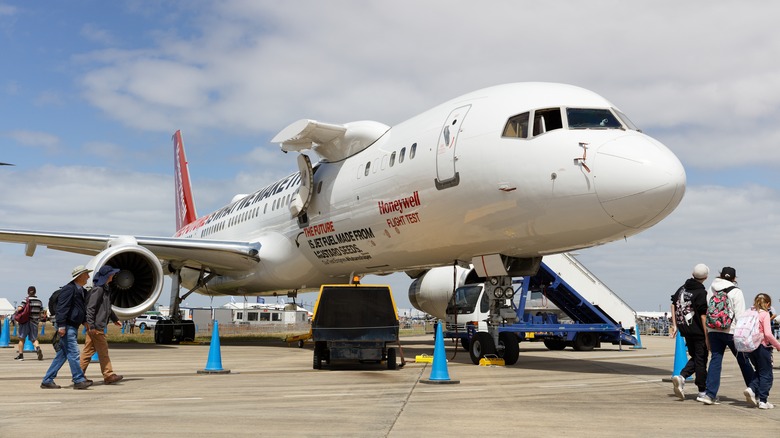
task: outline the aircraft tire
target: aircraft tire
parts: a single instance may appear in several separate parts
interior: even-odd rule
[[[496,354],[496,348],[492,336],[486,332],[478,332],[472,337],[469,350],[469,354],[473,364],[478,365],[480,360],[486,355],[491,354]]]
[[[394,370],[397,368],[396,357],[396,352],[395,348],[388,348],[387,353],[387,369],[390,370]]]
[[[516,334],[511,332],[501,332],[499,335],[499,343],[503,345],[503,352],[499,356],[504,359],[505,365],[514,365],[518,361],[519,355],[519,340]]]

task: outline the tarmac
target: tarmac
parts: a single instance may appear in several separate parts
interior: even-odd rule
[[[230,374],[199,374],[208,364],[210,345],[110,344],[110,354],[115,371],[125,377],[119,384],[103,385],[97,362],[88,367],[87,376],[96,382],[90,389],[74,391],[67,363],[61,370],[57,382],[63,389],[43,390],[38,387],[55,351],[45,343],[43,362],[30,353],[24,362],[13,361],[14,349],[0,349],[0,437],[29,435],[143,437],[162,435],[176,437],[267,436],[304,437],[412,437],[517,435],[597,437],[697,436],[780,437],[780,389],[776,386],[769,397],[779,408],[764,411],[749,407],[741,393],[745,387],[733,356],[725,356],[720,392],[721,405],[707,406],[695,401],[696,386],[690,381],[685,402],[675,397],[670,381],[674,360],[675,341],[664,337],[642,336],[644,349],[607,345],[590,352],[549,351],[540,343],[522,342],[519,362],[512,366],[474,366],[467,352],[446,340],[447,375],[458,384],[421,384],[430,377],[432,364],[415,362],[416,355],[434,355],[433,335],[400,338],[406,365],[391,371],[383,364],[335,363],[315,371],[312,366],[313,348],[309,342],[302,348],[279,341],[266,341],[251,345],[228,345],[227,339],[220,342],[221,363]]]

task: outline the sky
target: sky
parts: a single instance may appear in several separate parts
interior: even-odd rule
[[[166,236],[174,234],[172,133],[182,129],[198,214],[203,215],[229,203],[234,194],[251,192],[296,170],[294,156],[284,154],[269,140],[289,123],[304,118],[336,123],[373,119],[391,126],[451,98],[483,87],[512,82],[539,81],[568,83],[593,90],[614,103],[646,133],[668,146],[681,160],[687,172],[687,194],[676,211],[652,229],[624,240],[577,252],[577,258],[636,311],[667,311],[670,295],[688,278],[695,263],[707,263],[714,277],[723,266],[733,266],[748,302],[760,291],[780,298],[776,277],[780,239],[780,43],[776,35],[780,4],[758,1],[727,2],[521,1],[262,1],[8,1],[0,0],[0,161],[15,166],[0,166],[0,228]],[[73,266],[87,263],[87,257],[40,248],[33,257],[25,257],[23,244],[0,244],[0,296],[14,302],[24,298],[27,285],[36,285],[43,299],[67,281]],[[390,283],[402,314],[410,308],[406,292],[411,281],[403,273],[369,278],[365,281]],[[211,298],[192,294],[185,305],[224,305],[230,297]],[[308,293],[298,300],[310,305],[316,297]],[[168,305],[170,291],[166,285],[161,302]]]

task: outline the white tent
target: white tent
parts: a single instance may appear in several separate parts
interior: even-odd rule
[[[0,315],[9,315],[13,314],[15,310],[12,304],[5,298],[0,298]]]

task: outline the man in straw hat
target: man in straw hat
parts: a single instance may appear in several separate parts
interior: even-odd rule
[[[61,387],[54,382],[58,372],[67,360],[70,367],[75,389],[85,389],[92,385],[92,381],[85,378],[84,374],[80,366],[77,334],[79,326],[86,323],[86,312],[84,286],[87,282],[91,271],[82,265],[78,265],[72,271],[72,279],[68,284],[62,287],[58,299],[56,315],[56,320],[60,342],[60,349],[55,356],[40,385],[42,389],[57,389]]]

